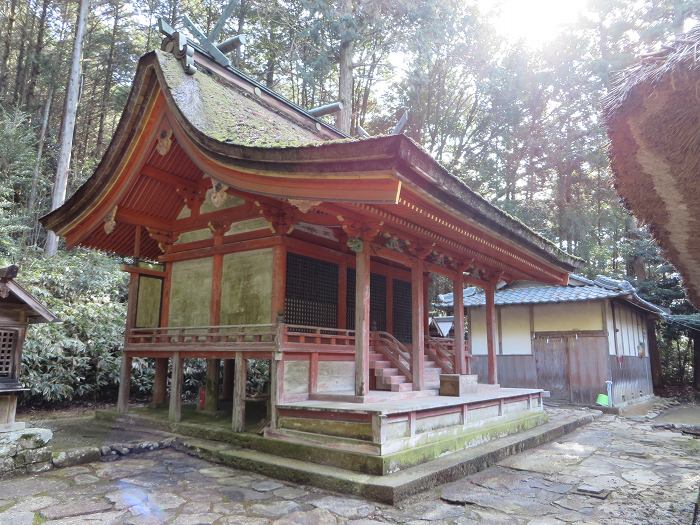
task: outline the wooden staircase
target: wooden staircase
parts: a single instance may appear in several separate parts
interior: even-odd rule
[[[369,356],[370,372],[375,378],[375,389],[396,392],[405,392],[413,390],[412,377],[410,370],[410,350],[388,333],[381,332],[376,334],[371,343]],[[425,390],[439,391],[441,368],[426,353],[425,358]]]

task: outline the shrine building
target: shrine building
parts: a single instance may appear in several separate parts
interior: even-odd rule
[[[269,404],[263,437],[334,452],[309,456],[309,460],[341,464],[343,451],[376,459],[393,455],[395,462],[344,462],[343,467],[381,474],[477,443],[473,430],[496,428],[491,437],[528,428],[544,421],[541,389],[499,388],[496,357],[494,291],[497,283],[524,280],[563,285],[579,261],[476,194],[411,140],[401,134],[353,139],[232,67],[219,63],[206,48],[171,30],[161,48],[140,58],[131,91],[114,137],[94,173],[65,204],[42,219],[44,226],[63,237],[68,247],[88,247],[134,260],[123,268],[130,274],[126,335],[118,407],[120,414],[129,413],[130,374],[134,357],[155,359],[153,407],[166,407],[171,423],[188,419],[182,403],[184,359],[207,359],[206,411],[215,415],[228,405],[229,431],[246,431],[246,360],[269,361]],[[485,290],[485,327],[488,362],[487,384],[478,384],[470,371],[470,352],[464,336],[464,317],[455,318],[454,338],[430,339],[428,327],[428,287],[432,274],[450,279],[459,312],[465,284]]]

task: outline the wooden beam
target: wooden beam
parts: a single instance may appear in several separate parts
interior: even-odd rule
[[[356,254],[356,276],[355,299],[355,396],[366,396],[369,392],[369,356],[370,334],[370,244],[368,240],[364,240]]]
[[[168,358],[157,358],[155,361],[155,372],[153,385],[151,406],[154,408],[159,408],[165,405],[167,394],[167,378]]]
[[[118,413],[123,415],[128,413],[130,387],[131,385],[131,379],[132,357],[123,352],[120,374],[120,381],[119,385],[117,409]]]
[[[486,335],[487,344],[488,376],[488,384],[498,384],[496,345],[496,319],[495,296],[495,290],[496,284],[494,283],[484,288],[485,298]]]
[[[139,275],[134,273],[130,273],[129,278],[127,305],[126,328],[127,331],[135,327],[136,321],[137,307],[139,284]]]
[[[211,413],[215,413],[218,409],[220,366],[220,359],[207,359],[206,380],[205,407],[205,411]]]
[[[232,430],[235,432],[243,432],[245,425],[245,399],[247,375],[246,362],[242,352],[237,352],[235,359],[234,382],[232,420]]]
[[[122,207],[118,207],[115,219],[117,223],[128,224],[136,226],[143,226],[162,231],[171,231],[173,227],[173,222],[153,216],[143,212],[129,208]]]
[[[145,176],[166,184],[175,188],[184,188],[196,191],[201,187],[199,183],[194,181],[189,180],[156,167],[147,165],[141,169],[141,174]]]
[[[453,280],[453,310],[454,332],[455,374],[466,374],[470,372],[467,369],[465,356],[464,325],[463,285],[463,280],[460,276]]]
[[[169,421],[174,422],[180,422],[182,418],[182,393],[184,374],[184,361],[181,357],[179,352],[173,352],[172,357],[171,390],[169,404]]]
[[[412,266],[411,271],[412,319],[412,356],[413,390],[422,391],[424,387],[424,346],[425,336],[424,329],[425,325],[424,320],[425,315],[424,306],[424,279],[423,275],[424,265],[422,259],[415,259]]]

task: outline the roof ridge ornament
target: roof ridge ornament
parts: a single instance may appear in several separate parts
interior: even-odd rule
[[[246,43],[246,35],[236,35],[218,43],[214,43],[223,29],[226,22],[230,17],[234,9],[238,4],[238,0],[231,0],[224,9],[208,36],[185,14],[180,19],[184,26],[216,63],[225,67],[231,67],[231,61],[225,54],[241,47]],[[183,33],[184,42],[179,38],[180,32],[175,31],[162,17],[158,19],[159,31],[168,37],[163,45],[170,41],[178,35],[177,41],[186,52],[190,50],[193,57],[194,48],[188,44],[187,38]],[[188,70],[189,63],[183,63],[189,75],[197,71],[192,59],[191,64],[192,69]],[[162,48],[167,51],[170,49]]]

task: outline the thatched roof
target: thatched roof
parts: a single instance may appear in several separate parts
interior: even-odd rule
[[[637,63],[620,73],[612,90],[605,101],[605,118],[611,143],[609,152],[617,191],[634,215],[650,226],[652,233],[668,257],[682,274],[690,300],[700,306],[700,243],[695,236],[700,229],[700,186],[698,178],[700,171],[700,28],[696,28],[657,52],[642,56]]]

